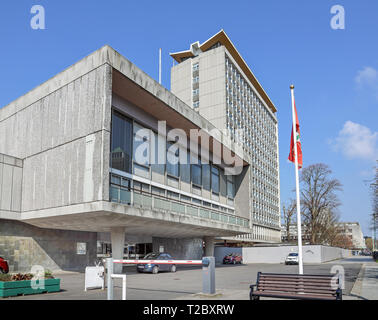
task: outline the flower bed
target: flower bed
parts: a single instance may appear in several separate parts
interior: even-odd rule
[[[52,292],[60,292],[60,279],[54,279],[50,273],[46,273],[43,280],[39,280],[35,284],[33,289],[32,283],[33,285],[33,275],[31,274],[2,275],[0,278],[0,297],[5,297],[21,295],[37,294],[41,293]],[[44,284],[40,282],[44,280]]]

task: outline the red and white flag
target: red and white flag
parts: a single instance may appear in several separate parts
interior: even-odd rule
[[[298,163],[298,168],[301,169],[303,164],[302,155],[301,143],[300,138],[300,131],[299,124],[296,107],[294,102],[295,115],[296,121],[296,133],[295,135],[296,139]],[[288,158],[291,162],[295,163],[295,156],[294,143],[293,134],[293,130],[292,128],[291,136],[290,149],[290,153]]]

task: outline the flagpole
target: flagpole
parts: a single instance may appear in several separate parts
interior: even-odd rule
[[[299,274],[303,274],[303,270],[302,247],[302,238],[301,225],[300,202],[299,182],[298,165],[297,143],[296,126],[296,119],[294,103],[294,85],[290,85],[291,93],[292,110],[293,126],[293,140],[295,160],[296,187],[297,213],[297,232],[298,244]]]

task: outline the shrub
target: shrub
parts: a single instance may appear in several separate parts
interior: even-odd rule
[[[31,280],[33,278],[33,274],[29,273],[24,274],[18,273],[13,275],[12,276],[11,280],[14,281]]]
[[[0,272],[0,281],[11,281],[11,275],[9,274],[1,274]]]

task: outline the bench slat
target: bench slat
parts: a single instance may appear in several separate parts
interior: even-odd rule
[[[254,295],[260,296],[271,297],[282,297],[289,298],[308,299],[315,299],[330,300],[334,300],[336,296],[330,295],[320,295],[298,294],[294,294],[282,293],[265,291],[259,292],[261,291],[258,291],[254,292]]]
[[[291,289],[289,288],[296,289],[314,290],[327,291],[335,291],[337,290],[331,287],[326,287],[308,286],[299,286],[287,284],[279,284],[273,283],[263,284],[259,283],[257,287],[260,288],[284,288]]]
[[[312,293],[330,295],[336,294],[336,291],[334,290],[319,290],[303,288],[304,289],[299,288],[295,288],[271,287],[266,287],[262,288],[260,287],[259,286],[258,291],[263,291],[288,292],[294,292],[292,293],[303,292],[308,294]]]
[[[286,283],[305,284],[312,284],[324,286],[331,286],[332,281],[321,282],[313,281],[306,281],[286,279],[269,279],[265,278],[267,279],[260,279],[259,282],[266,283]]]
[[[279,285],[283,285],[302,286],[313,286],[321,288],[332,288],[331,283],[324,284],[320,284],[311,282],[306,283],[294,282],[286,281],[288,282],[280,281],[281,282],[273,281],[259,281],[259,284],[264,285],[272,285],[270,284]]]
[[[260,280],[269,279],[275,279],[279,280],[281,279],[285,279],[293,281],[310,281],[323,282],[327,282],[331,281],[333,277],[324,277],[319,278],[311,277],[296,277],[286,276],[282,277],[274,276],[264,276],[260,275]]]
[[[329,281],[334,277],[319,277],[317,278],[312,276],[312,277],[294,276],[287,275],[283,276],[269,276],[263,275],[265,276],[260,275],[261,279],[267,278],[274,279],[285,279],[300,280],[307,281],[311,280],[322,281]]]

